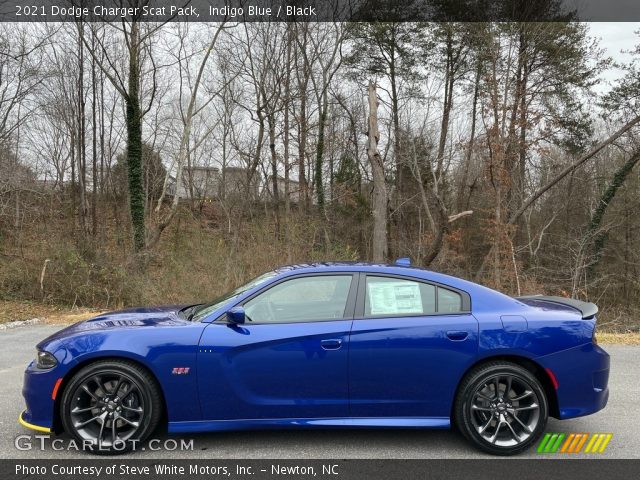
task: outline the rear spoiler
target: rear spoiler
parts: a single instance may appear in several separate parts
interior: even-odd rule
[[[554,303],[571,307],[581,312],[583,320],[594,317],[598,312],[598,308],[594,303],[584,302],[576,299],[553,296],[531,295],[527,296],[516,297],[516,300],[537,300]]]

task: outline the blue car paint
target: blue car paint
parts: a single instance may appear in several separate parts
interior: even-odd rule
[[[227,326],[223,324],[211,324],[206,329],[201,340],[202,350],[198,358],[200,400],[205,420],[221,419],[225,420],[258,418],[262,419],[295,418],[349,417],[348,388],[348,348],[325,350],[321,341],[336,340],[348,345],[351,320],[334,321],[287,324]]]
[[[51,370],[38,370],[32,362],[26,369],[23,392],[27,406],[22,418],[28,423],[55,429],[56,403],[51,397],[57,379],[67,379],[78,367],[98,358],[127,358],[146,366],[157,378],[166,403],[170,432],[187,432],[284,426],[361,427],[448,427],[456,389],[465,372],[480,361],[495,357],[521,357],[552,371],[558,383],[557,396],[559,418],[570,418],[598,411],[607,404],[609,356],[591,341],[596,319],[582,319],[578,311],[566,306],[533,301],[523,302],[471,282],[419,268],[358,263],[322,263],[279,268],[275,276],[222,305],[199,322],[190,322],[178,316],[179,306],[128,309],[108,314],[63,329],[40,343],[37,348],[53,353],[60,363]],[[303,323],[230,325],[220,321],[226,311],[279,281],[301,275],[329,273],[354,274],[354,281],[363,282],[365,274],[392,275],[430,282],[466,292],[470,299],[470,312],[406,317],[367,319],[362,314],[360,294],[346,318],[331,321]],[[174,367],[189,367],[189,375],[172,375]]]
[[[459,380],[465,371],[474,363],[477,356],[478,334],[478,321],[470,314],[456,315],[436,315],[416,317],[402,317],[375,319],[354,319],[351,335],[349,356],[350,394],[350,415],[356,417],[439,417],[448,419]],[[465,339],[452,340],[447,336],[447,332],[466,332]]]

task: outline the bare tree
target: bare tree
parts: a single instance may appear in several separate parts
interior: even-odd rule
[[[181,182],[183,177],[183,169],[191,149],[190,142],[194,117],[201,113],[205,106],[209,104],[218,93],[208,97],[200,104],[198,104],[199,91],[206,65],[213,51],[219,36],[226,25],[222,22],[217,28],[206,48],[201,60],[193,83],[190,87],[190,91],[186,110],[181,110],[182,131],[180,137],[179,148],[175,164],[176,166],[176,182]],[[179,199],[177,192],[173,197],[171,207],[167,213],[158,219],[155,231],[150,238],[149,245],[154,246],[159,239],[162,232],[170,223],[177,211]],[[166,194],[169,178],[168,172],[167,174],[160,197],[155,208],[156,215],[160,215],[163,200]],[[184,36],[181,36],[180,41],[184,43],[186,40]],[[182,88],[179,95],[182,99]],[[188,68],[188,65],[182,68]]]
[[[145,49],[145,45],[161,26],[142,23],[141,18],[142,6],[147,5],[150,0],[134,0],[137,13],[128,20],[123,19],[121,25],[110,24],[123,37],[127,56],[126,79],[122,74],[118,59],[119,49],[114,47],[113,43],[108,44],[103,38],[93,35],[90,41],[84,33],[85,29],[79,31],[80,39],[92,57],[124,101],[126,110],[128,183],[129,205],[133,235],[134,250],[138,252],[144,249],[146,243],[145,202],[142,173],[142,124],[144,115],[149,111],[155,99],[157,67],[150,48]],[[144,61],[143,56],[145,52],[151,65],[150,75],[153,80],[147,106],[143,105],[141,97],[141,77]]]
[[[375,262],[385,262],[387,255],[387,197],[386,184],[383,161],[378,149],[378,143],[380,139],[380,135],[378,127],[378,101],[375,84],[370,80],[368,87],[368,103],[369,107],[368,126],[368,145],[367,152],[373,175],[373,203],[372,207],[373,225],[372,252],[372,260]]]

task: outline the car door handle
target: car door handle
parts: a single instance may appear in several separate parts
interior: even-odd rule
[[[341,348],[342,344],[342,340],[340,339],[326,339],[321,341],[321,347],[325,350],[336,350]]]
[[[464,340],[468,337],[469,333],[466,331],[447,331],[446,334],[449,339],[453,341],[460,341]]]

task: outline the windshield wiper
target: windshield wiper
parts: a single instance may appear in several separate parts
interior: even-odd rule
[[[192,321],[193,318],[196,312],[196,307],[197,307],[203,304],[194,304],[183,309],[178,312],[182,315],[184,315],[184,318],[188,321]]]

